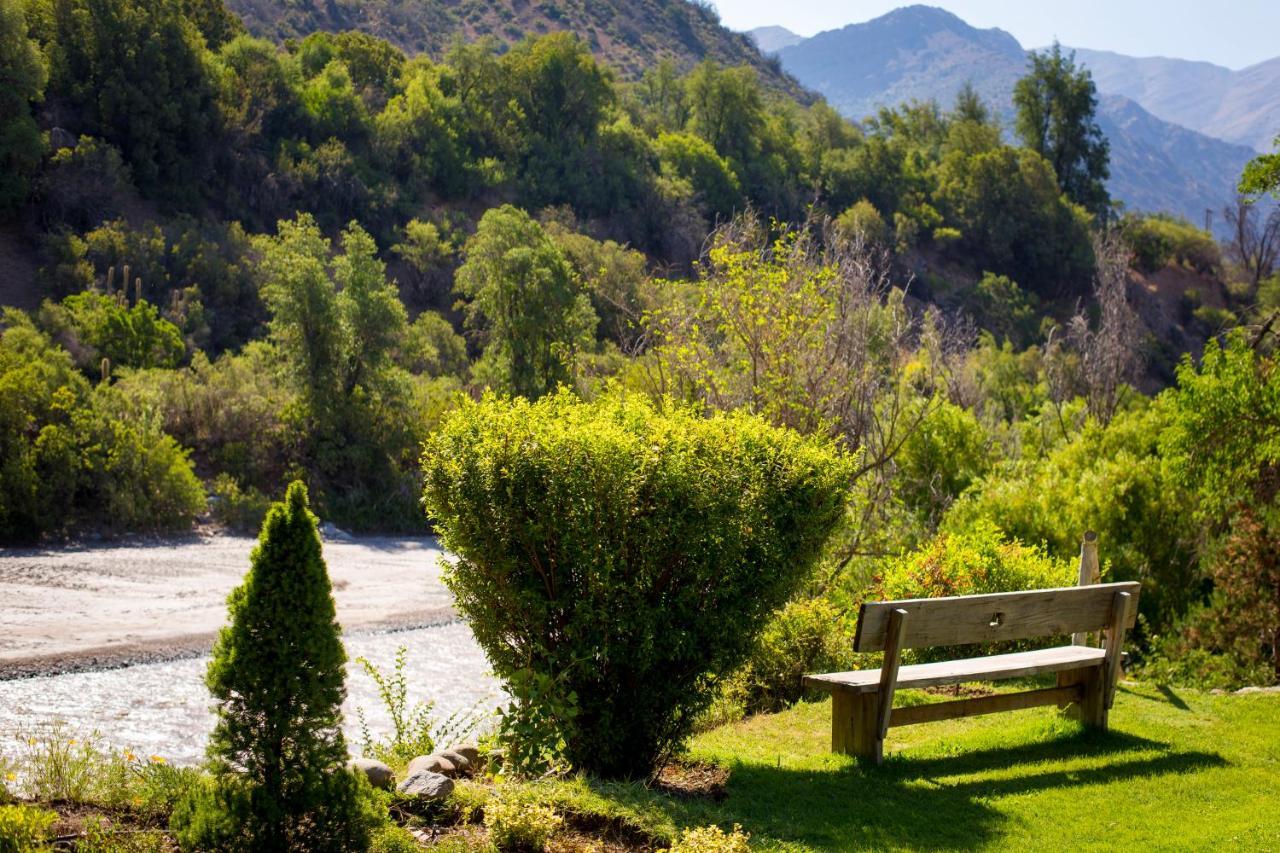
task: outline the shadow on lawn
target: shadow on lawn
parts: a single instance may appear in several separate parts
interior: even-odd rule
[[[719,809],[726,820],[740,822],[747,831],[774,839],[798,842],[818,850],[897,847],[958,850],[979,847],[993,840],[1006,818],[986,800],[1056,788],[1113,783],[1136,777],[1193,771],[1226,764],[1221,756],[1204,752],[1174,751],[1166,744],[1120,733],[1085,733],[1009,748],[993,748],[931,758],[913,758],[908,754],[891,757],[883,767],[850,766],[826,771],[807,771],[743,763],[733,768],[728,796]],[[1045,762],[1093,757],[1114,757],[1102,766],[1067,769],[1044,769]],[[1019,768],[1020,764],[1038,764],[1036,771],[993,778],[968,779],[964,777]]]

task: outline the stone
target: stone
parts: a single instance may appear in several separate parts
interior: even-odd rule
[[[1233,695],[1269,694],[1280,693],[1280,685],[1266,687],[1258,686],[1248,686],[1235,691]]]
[[[433,800],[443,799],[451,794],[454,788],[454,783],[452,779],[439,773],[428,771],[421,771],[411,774],[396,787],[399,792],[408,795],[415,796],[420,799]]]
[[[319,530],[324,540],[340,542],[347,541],[352,541],[353,537],[348,533],[330,522],[324,522],[319,526]]]
[[[478,768],[481,763],[479,749],[477,745],[470,743],[454,745],[449,751],[462,756],[472,765],[472,768]]]
[[[366,758],[358,758],[348,762],[347,767],[354,772],[362,773],[368,780],[373,787],[390,790],[395,785],[395,776],[391,768],[382,762]]]
[[[470,775],[473,771],[473,765],[471,761],[455,750],[446,750],[439,753],[439,757],[449,762],[455,767],[458,774],[463,775]]]
[[[416,772],[432,772],[450,776],[457,772],[456,766],[451,762],[437,753],[429,755],[416,757],[408,764],[407,773],[412,774]]]

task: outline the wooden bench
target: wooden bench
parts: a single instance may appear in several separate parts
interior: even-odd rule
[[[854,646],[858,652],[885,652],[882,669],[805,676],[804,685],[832,693],[832,751],[882,762],[883,744],[889,727],[1050,705],[1066,708],[1087,726],[1105,729],[1121,667],[1124,634],[1136,621],[1139,584],[1130,582],[972,596],[865,603],[860,610]],[[1048,674],[1057,673],[1056,687],[893,709],[894,692],[897,687],[914,688]],[[1075,634],[1072,644],[1047,649],[906,666],[900,666],[903,649],[1010,641]],[[1102,649],[1085,645],[1085,633],[1105,631],[1106,641]]]

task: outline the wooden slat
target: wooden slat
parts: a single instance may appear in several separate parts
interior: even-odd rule
[[[1081,545],[1077,585],[1081,587],[1100,584],[1100,567],[1098,555],[1097,533],[1089,530],[1084,535]],[[1094,645],[1089,635],[1083,632],[1076,632],[1072,638],[1072,644],[1077,645]]]
[[[1092,667],[1102,667],[1106,653],[1104,649],[1074,646],[1064,646],[1033,651],[933,663],[904,666],[898,670],[896,685],[901,688],[915,688],[967,682],[997,680]],[[881,669],[809,675],[803,679],[806,687],[834,692],[873,693],[880,689]]]
[[[1080,685],[1074,685],[979,697],[893,709],[892,724],[896,727],[1050,705],[1065,705],[1079,701],[1082,691]]]
[[[861,606],[854,649],[861,652],[884,650],[890,612],[896,609],[906,610],[910,617],[903,648],[915,648],[997,642],[1102,630],[1111,623],[1111,611],[1116,591],[1128,591],[1136,601],[1140,584],[1130,582],[1089,586],[958,597],[865,603]],[[1136,610],[1131,609],[1126,627],[1133,627]]]
[[[1131,614],[1135,612],[1134,597],[1124,591],[1115,592],[1115,602],[1112,608],[1112,620],[1108,628],[1105,649],[1106,655],[1104,668],[1106,673],[1105,690],[1105,708],[1109,710],[1113,705],[1115,689],[1121,669],[1123,657],[1123,645],[1126,628]]]
[[[882,741],[887,734],[901,658],[902,646],[901,642],[908,616],[907,611],[899,609],[891,613],[878,694],[878,704],[876,722],[877,737]]]

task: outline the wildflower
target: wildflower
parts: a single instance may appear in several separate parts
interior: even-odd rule
[[[130,751],[125,750],[124,754],[124,758],[126,762],[133,762],[137,760],[137,756]]]
[[[150,755],[150,762],[157,764],[165,764],[166,760],[163,756],[157,755]]]
[[[7,780],[11,782],[16,780],[16,774],[13,772],[8,772],[6,775]]]

